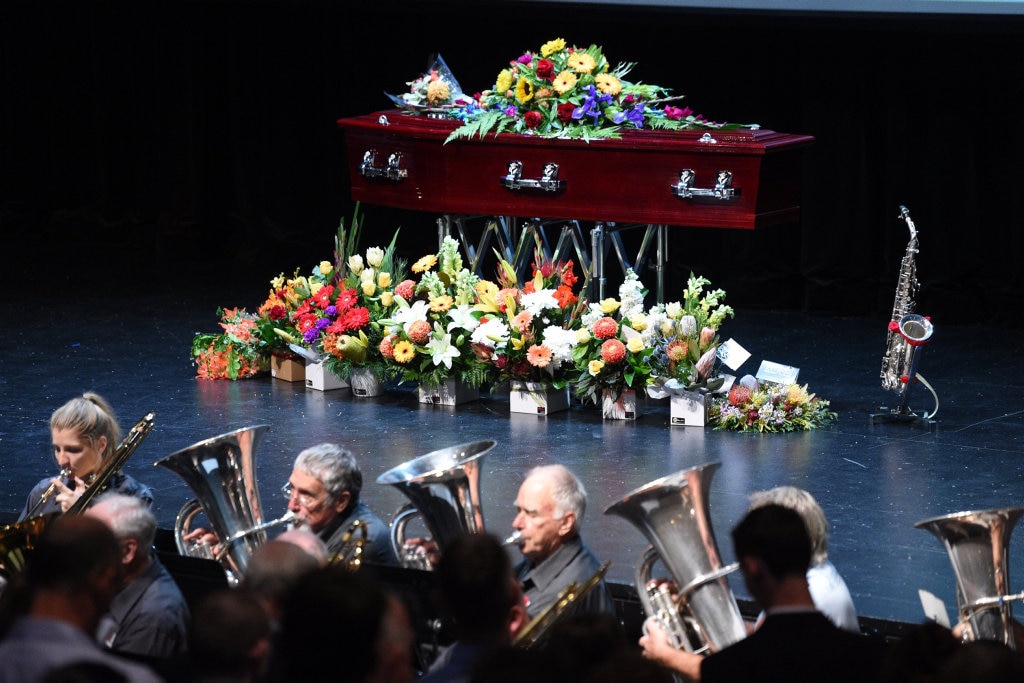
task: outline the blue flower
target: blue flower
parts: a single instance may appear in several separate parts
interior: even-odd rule
[[[641,103],[626,111],[620,111],[613,116],[613,120],[615,124],[621,124],[627,120],[634,125],[638,129],[643,127],[644,119],[644,105]]]
[[[589,92],[582,105],[578,107],[573,111],[572,116],[573,120],[580,120],[585,116],[591,116],[594,120],[593,124],[597,125],[601,115],[600,104],[606,104],[612,102],[612,96],[608,94],[601,94],[599,95],[594,85],[589,85]]]

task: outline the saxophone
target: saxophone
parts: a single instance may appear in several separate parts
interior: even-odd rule
[[[890,411],[892,415],[917,417],[908,407],[909,389],[916,381],[924,379],[917,373],[920,349],[929,342],[933,332],[933,326],[928,318],[914,313],[915,299],[919,289],[915,259],[919,246],[916,227],[906,207],[900,205],[900,218],[905,221],[910,233],[910,238],[902,260],[891,319],[888,325],[887,348],[884,357],[881,371],[882,387],[897,394],[899,399],[898,406]]]

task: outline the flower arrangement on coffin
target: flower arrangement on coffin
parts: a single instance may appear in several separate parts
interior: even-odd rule
[[[537,383],[563,390],[576,374],[572,354],[579,338],[574,326],[584,303],[572,290],[578,280],[573,269],[573,262],[554,262],[538,249],[535,254],[532,278],[520,284],[514,267],[499,255],[497,282],[481,281],[477,286],[477,302],[475,309],[484,313],[480,325],[472,332],[471,340],[479,355],[494,365],[494,380]]]
[[[235,380],[254,376],[268,369],[269,349],[259,330],[258,315],[248,312],[243,308],[219,308],[217,313],[220,318],[221,333],[199,333],[194,336],[190,352],[197,367],[197,377],[205,379],[226,379]]]
[[[490,367],[478,356],[470,337],[479,326],[482,313],[474,308],[479,277],[463,267],[457,240],[446,236],[437,254],[422,257],[411,266],[412,272],[420,276],[419,281],[404,280],[394,288],[395,307],[390,317],[379,321],[383,336],[379,346],[382,356],[405,381],[416,381],[422,386],[440,386],[451,380],[456,380],[476,389],[491,379]]]
[[[658,398],[685,391],[714,392],[724,384],[724,377],[718,372],[717,352],[719,345],[718,331],[725,319],[734,315],[733,309],[722,302],[727,294],[721,289],[705,290],[711,284],[708,279],[691,273],[681,301],[654,305],[648,313],[648,328],[651,332],[653,347],[652,361],[655,377],[653,385],[648,390],[651,395]]]
[[[676,130],[738,128],[738,124],[718,124],[707,121],[689,109],[671,105],[683,97],[670,95],[667,88],[625,80],[635,64],[621,63],[613,67],[597,45],[583,48],[568,45],[562,37],[543,44],[538,52],[527,51],[500,71],[492,88],[479,95],[476,101],[456,110],[455,116],[463,122],[445,141],[509,132],[551,137],[584,139],[619,138],[623,127]]]
[[[616,401],[627,388],[640,394],[652,380],[654,370],[650,361],[655,349],[647,343],[641,333],[647,329],[647,319],[643,305],[644,293],[643,286],[634,271],[628,271],[625,279],[619,289],[619,299],[609,298],[597,303],[591,303],[588,310],[581,317],[578,332],[578,343],[573,352],[573,359],[578,374],[574,382],[574,393],[583,403],[600,403],[607,394]]]
[[[836,418],[836,413],[830,409],[830,402],[809,392],[806,385],[766,383],[762,385],[753,377],[747,376],[731,389],[727,397],[714,399],[708,414],[716,430],[726,430],[768,432],[785,432],[810,430],[824,425]]]

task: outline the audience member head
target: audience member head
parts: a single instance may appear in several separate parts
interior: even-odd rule
[[[411,658],[413,639],[407,615],[401,603],[386,593],[380,584],[366,576],[350,573],[343,568],[332,565],[315,571],[302,579],[287,595],[282,615],[280,636],[274,655],[280,658],[279,668],[287,680],[328,678],[340,681],[390,681],[401,683],[413,680]],[[350,655],[342,662],[325,655],[336,651],[341,643]]]
[[[49,421],[55,458],[60,469],[69,468],[73,477],[84,478],[98,471],[106,461],[112,457],[120,440],[121,433],[113,410],[104,398],[94,393],[90,392],[72,399],[53,412]]]
[[[48,525],[28,560],[25,577],[27,586],[31,593],[30,614],[51,616],[68,622],[91,634],[99,620],[120,588],[123,573],[120,544],[109,527],[100,520],[82,515],[58,517]]]
[[[122,547],[122,561],[130,575],[148,566],[151,555],[157,527],[157,521],[147,501],[137,497],[113,492],[107,492],[98,497],[85,514],[104,522],[114,533]]]
[[[320,532],[346,510],[358,503],[362,485],[362,474],[353,455],[337,444],[324,443],[303,450],[297,457],[285,491],[289,498],[288,509],[305,520],[313,532]]]
[[[530,471],[520,488],[516,501],[517,513],[512,526],[521,533],[520,550],[535,563],[540,563],[566,542],[577,535],[586,509],[586,492],[581,482],[568,468],[558,464],[535,467]]]
[[[264,675],[271,646],[271,631],[270,622],[258,598],[253,592],[243,586],[214,591],[202,599],[195,611],[190,633],[189,652],[192,664],[193,680],[238,681],[257,681]]]
[[[805,576],[810,563],[811,551],[811,542],[801,517],[795,510],[775,504],[769,504],[751,510],[732,531],[735,553],[738,561],[748,557],[759,559],[775,580],[790,576]]]
[[[619,622],[614,615],[606,613],[576,613],[558,622],[553,626],[544,648],[549,651],[566,678],[577,675],[589,681],[593,672],[619,653],[633,650],[632,643],[626,637]]]
[[[274,540],[289,543],[298,547],[314,558],[319,566],[326,566],[329,560],[329,555],[326,543],[316,534],[306,527],[293,527],[279,534]]]
[[[497,643],[510,643],[510,619],[518,591],[509,557],[499,540],[488,534],[464,534],[448,544],[437,566],[437,584],[443,606],[454,620],[458,640]]]
[[[957,648],[938,665],[934,679],[935,683],[959,683],[965,681],[972,681],[976,683],[1018,683],[1024,680],[1024,661],[1021,654],[1004,643],[990,640],[978,640],[964,643]]]
[[[949,628],[930,620],[909,629],[889,647],[883,667],[882,683],[924,683],[934,681],[941,663],[960,647],[960,641]]]
[[[828,559],[828,523],[823,510],[815,499],[808,491],[790,486],[782,486],[766,490],[756,492],[750,495],[751,509],[770,504],[775,504],[790,508],[798,512],[802,518],[812,542],[812,553],[811,564],[816,566],[825,563]]]
[[[260,599],[267,611],[269,619],[275,623],[280,620],[282,607],[288,591],[304,577],[322,566],[313,556],[295,544],[275,538],[263,544],[253,552],[249,560],[242,584],[254,595]]]

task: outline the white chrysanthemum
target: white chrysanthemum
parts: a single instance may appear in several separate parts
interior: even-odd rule
[[[581,316],[580,320],[583,327],[589,328],[599,319],[606,316],[599,303],[591,303],[586,311]]]
[[[554,291],[549,289],[545,289],[521,295],[521,308],[529,312],[536,317],[540,317],[543,311],[550,309],[559,309],[559,305],[557,300],[554,295]]]
[[[490,318],[484,323],[478,325],[473,331],[471,337],[471,342],[485,345],[493,349],[498,348],[502,348],[506,345],[510,335],[510,328],[499,318]]]
[[[566,362],[571,362],[572,358],[572,352],[578,341],[578,336],[575,330],[568,330],[558,326],[552,326],[544,329],[543,334],[544,343],[552,350],[552,359],[560,364]]]

